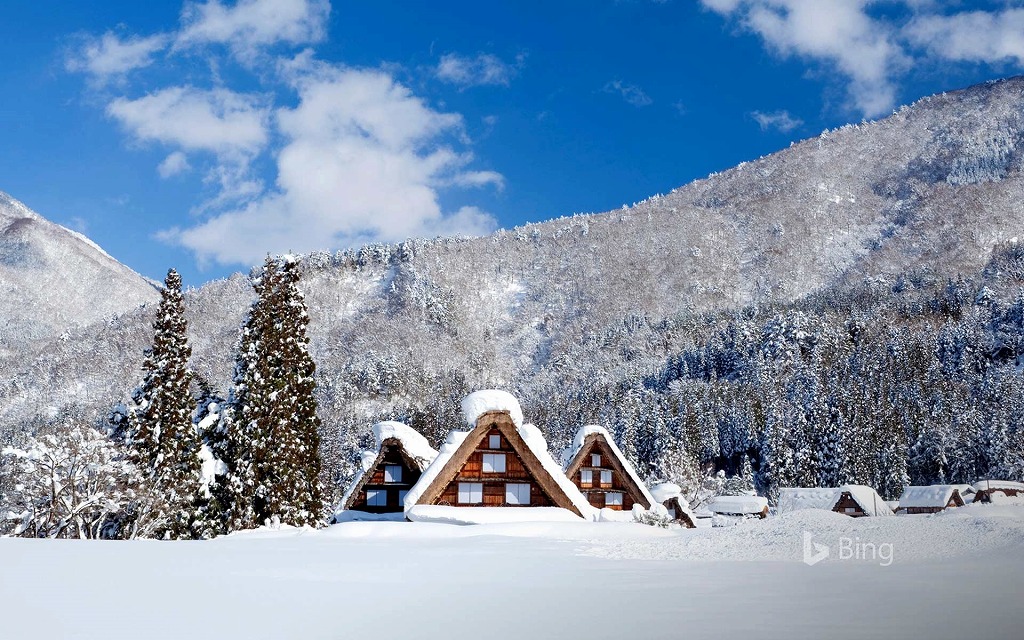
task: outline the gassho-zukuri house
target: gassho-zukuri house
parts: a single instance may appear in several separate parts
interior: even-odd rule
[[[932,485],[930,486],[909,486],[905,487],[900,497],[897,512],[899,514],[926,514],[935,513],[951,507],[963,507],[965,503],[957,487],[952,485]]]
[[[631,511],[636,504],[647,510],[658,503],[604,427],[596,425],[588,425],[579,429],[571,446],[563,452],[564,473],[586,497],[590,505],[597,509],[607,508],[618,511]]]
[[[406,495],[419,479],[423,472],[436,457],[438,452],[432,448],[423,436],[403,423],[392,421],[385,421],[373,425],[372,429],[376,442],[376,450],[363,452],[360,468],[342,499],[340,512],[334,516],[333,521],[404,519],[404,504]]]
[[[564,475],[549,453],[546,440],[536,426],[524,423],[521,409],[517,400],[505,391],[488,390],[472,393],[462,401],[463,415],[471,430],[467,432],[452,431],[437,456],[405,498],[405,517],[412,521],[472,523],[523,521],[574,521],[595,519],[596,512],[576,486]]]
[[[890,516],[895,515],[886,501],[871,487],[860,485],[845,485],[838,488],[781,488],[777,510],[779,514],[802,509],[817,509],[833,511],[854,517],[875,516]]]

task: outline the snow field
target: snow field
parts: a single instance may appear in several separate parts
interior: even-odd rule
[[[324,529],[261,529],[202,542],[107,542],[0,539],[0,637],[67,638],[269,639],[370,638],[394,633],[411,638],[830,638],[929,638],[1020,638],[1024,622],[1018,596],[1024,570],[1024,506],[984,505],[933,516],[852,519],[836,513],[805,511],[722,529],[671,530],[617,523],[521,523],[469,526],[389,522],[351,522]],[[895,544],[893,564],[830,558],[811,568],[799,560],[803,531],[811,531],[817,542],[832,545],[839,535]]]

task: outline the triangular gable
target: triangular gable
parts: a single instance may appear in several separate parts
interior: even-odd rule
[[[656,502],[643,482],[604,428],[594,425],[581,428],[574,442],[575,454],[570,457],[565,467],[565,474],[587,497],[591,505],[597,508],[608,506],[625,510],[630,510],[634,504],[639,504],[645,509],[650,509]],[[608,492],[625,494],[625,498],[620,505],[606,505],[603,498]],[[601,482],[601,471],[611,471],[611,482]],[[596,467],[592,463],[594,454],[601,456],[599,463]],[[590,482],[585,482],[582,475],[589,472]]]
[[[570,496],[570,487],[563,487],[548,467],[554,466],[553,461],[546,465],[540,456],[551,457],[545,452],[535,452],[516,426],[509,411],[485,411],[478,416],[475,427],[467,434],[449,455],[445,448],[420,480],[427,483],[425,487],[416,486],[406,499],[406,509],[418,505],[434,505],[447,503],[453,506],[510,506],[512,501],[527,507],[521,500],[509,501],[488,491],[504,491],[504,485],[530,484],[530,506],[552,506],[566,509],[583,518],[587,509],[581,496]],[[479,502],[459,502],[459,482],[484,485]],[[482,470],[485,455],[504,455],[504,472]],[[490,435],[497,435],[501,440],[496,443],[490,443]],[[477,500],[473,493],[466,499]]]
[[[381,513],[402,512],[405,493],[412,488],[437,454],[422,435],[402,423],[388,421],[375,424],[372,428],[377,442],[377,453],[365,452],[361,471],[354,477],[341,502],[341,509]],[[399,467],[401,470],[397,478],[387,467]],[[378,492],[369,497],[366,491]]]

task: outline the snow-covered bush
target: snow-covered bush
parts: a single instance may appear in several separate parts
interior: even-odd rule
[[[13,490],[5,496],[5,505],[0,505],[0,531],[15,536],[84,539],[144,537],[150,534],[162,523],[164,515],[157,502],[147,491],[143,476],[127,459],[124,451],[103,434],[87,426],[76,425],[57,435],[50,434],[30,439],[25,448],[7,448],[3,450],[4,468],[14,475]]]

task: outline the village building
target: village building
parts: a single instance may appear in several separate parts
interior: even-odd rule
[[[437,456],[405,498],[405,515],[410,520],[469,522],[487,522],[531,520],[593,519],[593,511],[582,494],[563,474],[548,452],[545,438],[534,425],[524,424],[518,401],[506,392],[489,390],[472,393],[462,403],[464,418],[473,428],[468,432],[452,432]]]
[[[1007,498],[1015,498],[1019,497],[1024,498],[1024,483],[1004,480],[980,480],[972,485],[975,491],[974,502],[985,503],[1004,501]]]
[[[563,452],[563,465],[566,475],[586,497],[590,505],[597,509],[606,508],[619,511],[632,511],[635,504],[647,510],[657,502],[605,428],[597,425],[588,425],[579,429],[571,446]]]
[[[947,508],[964,506],[965,502],[961,496],[959,491],[954,485],[934,485],[930,486],[906,486],[899,500],[897,514],[925,514],[936,513]]]
[[[650,492],[656,502],[664,506],[670,519],[674,522],[688,528],[694,528],[696,519],[689,507],[689,503],[683,495],[680,485],[672,483],[661,483],[651,487]]]
[[[346,520],[381,519],[381,514],[397,514],[397,519],[404,519],[404,502],[406,494],[416,483],[437,454],[422,435],[406,425],[398,422],[388,421],[375,424],[372,429],[376,442],[376,450],[363,452],[361,466],[342,499],[339,511],[332,520],[338,522]]]
[[[705,509],[715,515],[734,516],[740,516],[746,518],[766,518],[768,514],[768,502],[766,498],[754,495],[743,495],[739,496],[717,496],[709,500],[705,505]]]
[[[838,488],[781,488],[779,497],[778,512],[779,514],[801,509],[819,509],[832,511],[853,517],[878,516],[891,516],[895,514],[888,504],[873,488],[863,485],[845,485]]]

